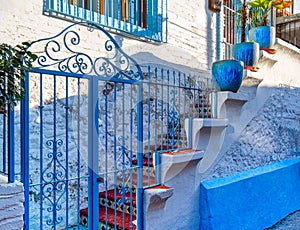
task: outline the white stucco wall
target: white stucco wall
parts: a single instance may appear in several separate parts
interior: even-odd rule
[[[13,183],[8,183],[10,184],[0,182],[0,229],[4,229],[19,230],[23,228],[23,218],[24,208],[23,204],[24,200],[23,186],[21,183],[17,182]],[[0,181],[2,181],[2,177],[1,176]]]
[[[168,43],[156,44],[139,41],[125,37],[122,42],[123,49],[131,55],[135,55],[137,59],[139,58],[143,59],[145,52],[153,54],[156,57],[164,60],[168,62],[175,63],[205,70],[210,69],[211,63],[215,55],[214,49],[215,33],[215,16],[211,12],[207,10],[206,1],[188,0],[178,2],[169,0],[168,3],[168,14],[169,19],[168,28]],[[34,40],[55,35],[71,23],[61,20],[42,15],[43,9],[43,1],[30,0],[26,1],[11,0],[11,1],[0,0],[1,9],[0,10],[0,29],[1,35],[0,42],[4,42],[14,44],[29,40]],[[90,49],[94,43],[89,37]],[[96,42],[100,37],[94,37]],[[206,41],[209,37],[209,42]]]

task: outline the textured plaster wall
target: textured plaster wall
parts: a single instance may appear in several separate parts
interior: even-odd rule
[[[232,174],[248,169],[268,164],[272,162],[279,161],[286,159],[290,159],[299,156],[300,146],[300,125],[299,121],[300,117],[300,111],[299,98],[300,88],[282,88],[284,87],[275,89],[271,97],[267,100],[262,108],[258,113],[248,124],[239,137],[221,157],[215,166],[211,169],[211,174],[202,179],[204,180],[216,177],[226,176]]]
[[[143,60],[146,53],[152,54],[155,57],[168,62],[206,70],[211,68],[211,60],[215,58],[214,48],[215,34],[214,36],[215,24],[215,16],[207,10],[206,1],[200,1],[194,0],[190,1],[186,0],[181,2],[175,1],[168,1],[168,16],[169,20],[168,27],[168,43],[156,44],[139,41],[132,39],[123,37],[115,34],[114,36],[121,43],[124,50],[131,55],[136,55],[137,59]],[[0,0],[1,9],[0,10],[0,29],[1,35],[0,42],[6,42],[12,44],[16,44],[23,41],[39,39],[55,35],[71,23],[62,20],[49,17],[43,15],[43,0],[36,1],[34,0],[22,1],[12,0],[10,1]],[[86,49],[95,49],[93,40],[96,41],[100,39],[99,37],[89,37],[90,44]],[[207,42],[207,37],[210,42]]]
[[[0,229],[2,229],[19,230],[23,228],[23,216],[24,210],[23,203],[24,201],[23,186],[21,183],[15,182],[17,183],[4,184],[0,184]]]
[[[224,143],[216,161],[213,164],[211,168],[201,175],[201,180],[206,180],[215,177],[219,177],[228,175],[274,162],[292,158],[299,157],[300,113],[299,99],[300,85],[299,77],[300,55],[300,50],[293,46],[279,39],[274,47],[278,53],[271,55],[264,53],[258,65],[260,69],[258,72],[251,75],[254,78],[262,81],[258,86],[253,97],[249,97],[247,102],[241,107],[241,111],[238,117],[233,120],[230,119],[232,114],[228,109],[226,116],[234,126],[234,130],[228,128]],[[236,96],[247,94],[246,87],[238,92]]]

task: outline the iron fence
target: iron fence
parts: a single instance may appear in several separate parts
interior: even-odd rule
[[[19,110],[19,106],[13,108],[6,106],[5,110],[6,112],[0,114],[0,144],[1,148],[0,153],[0,174],[5,175],[3,176],[7,177],[7,182],[12,183],[16,180],[20,180],[20,171],[21,173],[20,164],[20,158],[15,158],[15,155],[20,154],[20,145],[15,144],[20,142],[20,132],[19,134],[20,126],[20,121],[18,118]]]
[[[299,49],[300,47],[300,14],[296,14],[290,16],[277,18],[276,24],[277,36],[278,37],[286,41],[291,44],[297,46]]]

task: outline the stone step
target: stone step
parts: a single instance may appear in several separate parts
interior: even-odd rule
[[[132,230],[130,229],[135,230],[136,226],[134,224],[135,219],[136,221],[136,216],[134,215],[130,216],[132,215],[123,212],[112,210],[114,209],[106,208],[100,205],[99,210],[99,216],[98,214],[99,222],[99,229],[102,230]],[[87,208],[80,210],[80,224],[86,227],[88,227],[88,208]]]
[[[153,158],[153,153],[157,151],[164,150],[168,150],[177,149],[178,147],[178,145],[172,146],[167,144],[163,144],[163,145],[158,144],[156,145],[152,144],[149,146],[150,145],[145,145],[144,148],[144,158],[147,158],[148,159],[150,155],[150,158]]]
[[[181,119],[185,119],[189,117],[202,118],[212,118],[212,112],[210,110],[206,110],[203,112],[204,111],[199,111],[195,110],[197,111],[192,112],[194,111],[186,112],[185,114],[181,114],[180,117]]]

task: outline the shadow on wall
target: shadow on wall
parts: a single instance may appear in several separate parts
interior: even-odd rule
[[[179,64],[172,62],[167,61],[157,56],[150,52],[139,52],[137,53],[132,55],[131,57],[138,62],[143,71],[147,73],[147,67],[149,66],[154,69],[154,68],[158,68],[172,71],[179,72],[188,76],[189,74],[195,76],[193,75],[198,74],[204,77],[206,77],[210,78],[211,74],[210,71],[203,69],[189,67],[189,65]],[[188,58],[196,60],[196,58],[194,58],[190,55],[188,53],[184,54],[190,57]],[[183,50],[176,50],[176,52],[180,52]],[[162,50],[161,52],[168,52],[167,50],[165,51]]]

